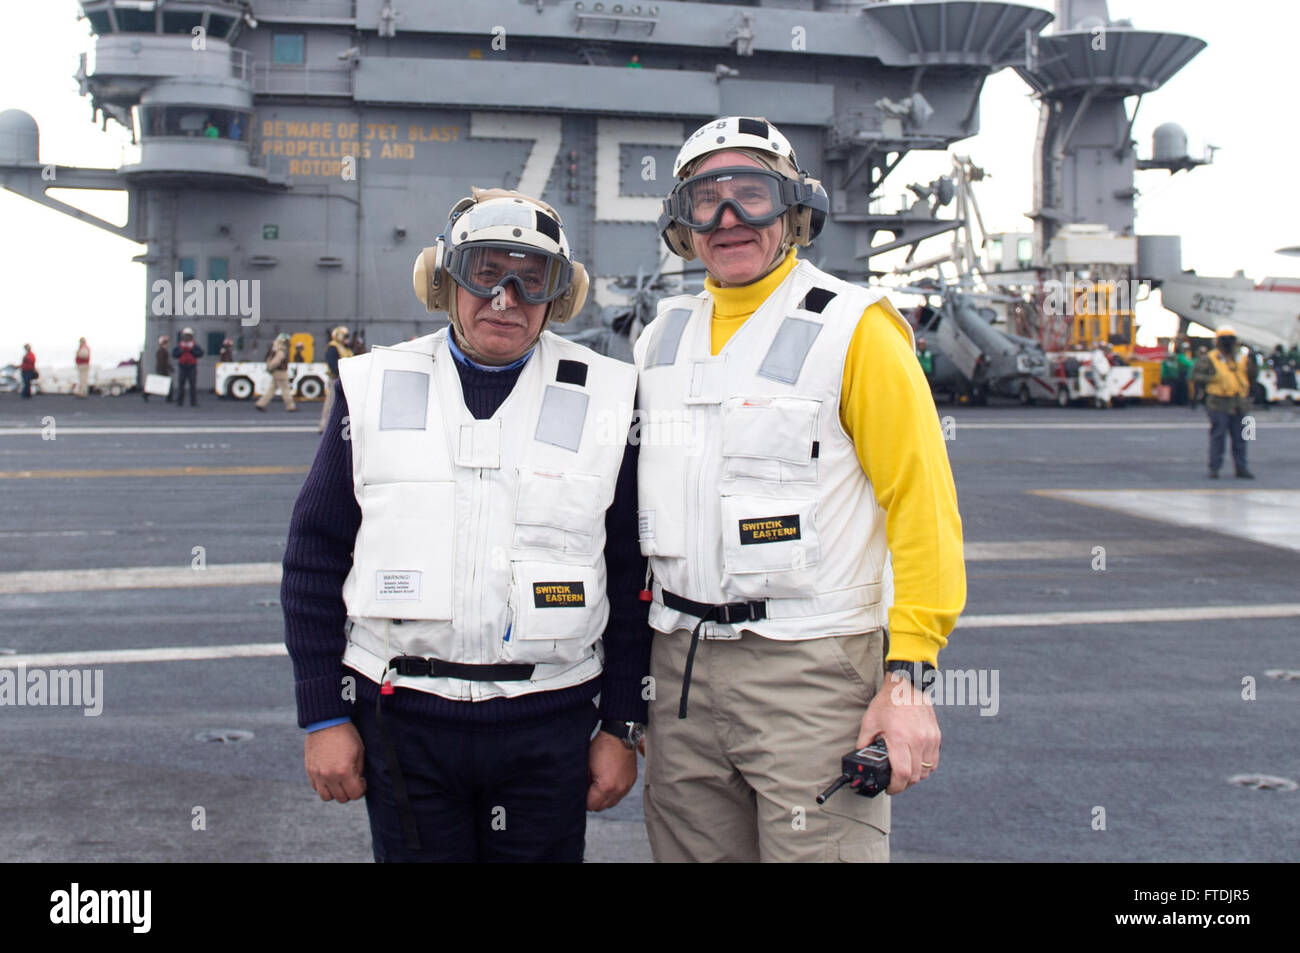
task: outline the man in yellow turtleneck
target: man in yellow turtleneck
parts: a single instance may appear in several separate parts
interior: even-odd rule
[[[941,732],[923,687],[966,600],[961,528],[951,471],[929,388],[916,360],[910,328],[886,298],[817,270],[795,254],[819,232],[828,204],[820,185],[798,169],[791,145],[762,118],[728,117],[707,124],[685,142],[674,166],[678,182],[660,220],[668,247],[688,260],[698,257],[709,272],[703,295],[668,299],[636,344],[642,429],[639,468],[639,540],[652,569],[650,622],[656,631],[644,803],[652,850],[657,861],[888,860],[889,799],[840,792],[818,807],[814,796],[840,773],[840,756],[883,737],[892,771],[887,793],[895,795],[938,769]]]

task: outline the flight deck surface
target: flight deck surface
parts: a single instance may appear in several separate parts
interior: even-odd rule
[[[941,701],[942,763],[933,777],[893,800],[893,861],[1284,861],[1300,839],[1299,791],[1274,789],[1268,778],[1299,781],[1300,619],[1300,414],[1286,406],[1260,412],[1249,452],[1255,480],[1205,479],[1207,424],[1203,413],[1172,407],[1132,407],[1110,411],[941,406],[967,541],[968,606],[939,661],[948,676]],[[0,861],[369,861],[370,838],[364,805],[322,803],[306,783],[278,597],[279,565],[292,506],[316,447],[316,404],[290,415],[206,396],[197,409],[137,398],[4,397],[0,408],[0,668],[102,670],[102,714],[87,717],[79,707],[4,706],[0,713]],[[638,786],[619,806],[588,819],[589,861],[649,861]],[[241,741],[197,741],[204,732],[252,732]],[[836,774],[831,763],[824,778],[810,779],[810,798]],[[193,829],[198,806],[207,829]]]

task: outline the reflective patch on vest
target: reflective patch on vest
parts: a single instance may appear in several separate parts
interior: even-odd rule
[[[540,582],[532,584],[535,608],[575,607],[582,607],[586,606],[584,582],[580,581],[570,582]]]
[[[789,384],[796,383],[812,346],[823,327],[821,323],[787,316],[783,321],[757,372],[758,376]]]
[[[380,570],[376,572],[375,597],[377,601],[420,601],[420,593],[421,571],[404,571]]]
[[[662,317],[660,327],[647,352],[646,368],[675,364],[681,339],[691,313],[685,309],[674,309]]]
[[[537,441],[554,445],[576,452],[580,447],[589,401],[588,394],[548,384],[543,400],[535,435]]]
[[[739,536],[741,545],[746,545],[789,541],[801,539],[800,520],[798,513],[784,516],[739,520]]]
[[[384,369],[380,404],[379,427],[380,431],[393,430],[426,430],[427,409],[430,375],[424,372],[390,369]]]

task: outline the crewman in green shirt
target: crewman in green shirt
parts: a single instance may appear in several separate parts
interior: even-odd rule
[[[923,336],[917,339],[916,355],[919,362],[927,383],[932,385],[933,363],[933,352],[928,351],[927,341]]]

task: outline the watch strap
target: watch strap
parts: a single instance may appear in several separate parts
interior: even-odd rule
[[[620,740],[629,749],[635,748],[645,734],[645,725],[637,722],[627,721],[613,721],[602,719],[600,723],[600,730],[612,735]]]
[[[931,679],[928,673],[937,671],[936,667],[930,663],[922,661],[912,661],[894,660],[885,663],[886,674],[897,673],[909,679],[916,688],[923,688]]]

